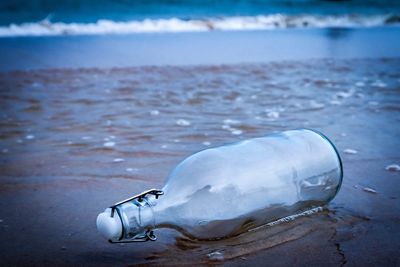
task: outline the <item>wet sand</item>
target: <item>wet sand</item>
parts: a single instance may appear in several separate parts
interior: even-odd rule
[[[400,233],[400,172],[384,170],[389,164],[400,164],[399,116],[400,106],[400,59],[336,59],[285,61],[272,63],[204,66],[60,69],[2,72],[0,78],[1,129],[0,134],[0,232],[0,264],[27,266],[81,265],[95,266],[220,264],[238,266],[267,264],[273,266],[332,266],[399,265]],[[183,238],[171,230],[157,230],[158,241],[138,244],[109,245],[96,231],[95,220],[98,213],[113,203],[149,188],[161,187],[169,171],[186,156],[205,148],[283,130],[304,127],[317,129],[332,139],[342,156],[345,176],[342,188],[337,197],[322,212],[271,228],[262,228],[229,240],[214,242],[194,242]]]

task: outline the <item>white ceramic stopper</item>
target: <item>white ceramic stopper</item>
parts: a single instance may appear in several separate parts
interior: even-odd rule
[[[117,212],[114,212],[114,215],[115,216],[111,217],[111,209],[107,208],[104,212],[99,214],[96,222],[98,231],[107,239],[110,240],[117,240],[120,238],[122,231],[122,226],[121,221]]]

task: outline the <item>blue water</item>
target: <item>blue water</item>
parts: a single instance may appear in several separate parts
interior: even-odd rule
[[[56,1],[36,0],[25,1],[21,0],[1,0],[0,5],[0,25],[19,24],[26,22],[35,22],[47,19],[52,22],[61,22],[70,23],[75,22],[86,23],[95,22],[101,19],[116,21],[125,21],[176,17],[182,19],[201,19],[211,17],[244,16],[275,14],[279,13],[292,15],[303,14],[335,15],[346,14],[361,14],[365,15],[376,14],[400,14],[400,0],[384,0],[380,1],[362,0],[337,1],[307,0],[292,1],[288,0],[219,0],[137,0],[60,0]]]

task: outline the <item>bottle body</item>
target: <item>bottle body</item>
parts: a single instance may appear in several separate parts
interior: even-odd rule
[[[247,230],[302,211],[326,204],[335,196],[339,189],[342,181],[342,165],[339,154],[331,142],[323,135],[315,131],[303,129],[285,132],[264,137],[251,139],[229,145],[203,150],[185,159],[169,175],[163,188],[164,195],[157,200],[152,196],[146,196],[143,213],[147,219],[142,228],[160,228],[167,227],[174,228],[192,238],[201,239],[218,239],[236,235]]]

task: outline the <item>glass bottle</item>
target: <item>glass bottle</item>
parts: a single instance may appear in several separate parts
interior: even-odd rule
[[[248,230],[287,216],[327,204],[337,193],[342,182],[343,170],[339,154],[332,142],[324,135],[314,130],[300,129],[260,137],[201,151],[185,159],[170,173],[162,190],[151,190],[111,206],[97,217],[97,229],[111,242],[130,242],[152,240],[156,239],[152,230],[158,228],[174,228],[190,238],[205,240],[219,239],[237,235]]]

